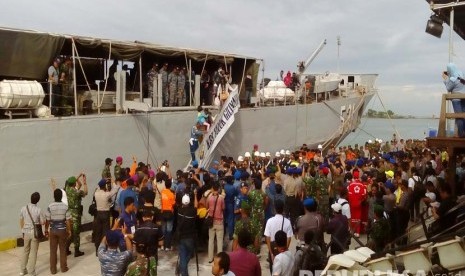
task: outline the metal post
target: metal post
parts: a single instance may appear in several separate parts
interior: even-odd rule
[[[142,70],[142,57],[140,54],[139,59],[139,67],[140,83],[140,102],[143,102],[143,79],[142,75],[143,77]]]
[[[73,67],[73,84],[74,94],[75,112],[75,116],[79,115],[78,114],[78,108],[77,95],[77,91],[76,74],[76,67],[75,56],[75,52],[76,48],[74,40],[72,40],[73,45],[72,49]]]
[[[163,107],[163,85],[162,76],[163,75],[159,74],[157,76],[157,94],[156,96],[158,100],[157,101],[157,105],[159,108]]]
[[[453,60],[453,37],[454,23],[454,19],[455,15],[454,8],[451,8],[450,15],[450,19],[449,26],[450,24],[449,43],[449,62],[450,64]],[[451,125],[453,120],[447,120],[446,129],[446,136],[448,135],[449,131],[450,130],[454,128]],[[450,101],[448,101],[447,106],[447,111],[445,112],[449,113],[451,109],[452,102]]]
[[[454,19],[455,15],[454,8],[452,8],[450,12],[450,20],[449,24],[450,26],[449,43],[449,62],[451,62],[453,61],[452,57],[453,53],[453,37],[454,23]]]
[[[339,59],[340,55],[340,51],[341,41],[340,36],[337,36],[337,47],[338,45],[337,50],[337,72],[339,75],[340,71],[340,61]]]
[[[189,87],[189,106],[192,106],[193,99],[192,84],[192,68],[191,59],[189,59],[188,67],[189,71],[188,79]]]
[[[199,75],[195,75],[195,87],[194,91],[195,101],[194,99],[195,106],[203,105],[202,104],[200,100],[200,82],[201,76]]]
[[[99,115],[100,113],[101,104],[100,101],[100,81],[97,81],[97,89],[98,87],[97,96],[97,109]],[[103,98],[102,101],[103,103]]]
[[[53,95],[52,88],[52,80],[49,80],[49,107],[51,111],[52,109],[52,93]]]

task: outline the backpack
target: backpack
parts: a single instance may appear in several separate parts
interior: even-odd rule
[[[300,275],[301,270],[311,271],[313,273],[318,270],[323,270],[325,267],[327,262],[327,258],[318,245],[312,243],[306,248],[299,248],[296,253],[297,254],[300,250],[301,258],[295,261],[292,276],[296,276]]]
[[[412,176],[413,181],[415,182],[413,190],[413,198],[416,200],[420,199],[424,197],[425,197],[426,190],[425,186],[422,182],[420,177],[418,176],[417,175],[418,180],[417,180]]]

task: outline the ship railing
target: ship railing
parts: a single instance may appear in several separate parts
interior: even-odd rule
[[[447,101],[456,100],[456,99],[460,100],[465,101],[465,94],[461,93],[451,93],[447,94],[443,94],[442,97],[440,116],[438,130],[438,137],[446,137],[446,123],[447,119],[465,119],[465,112],[457,113],[450,113],[446,111],[447,103]]]

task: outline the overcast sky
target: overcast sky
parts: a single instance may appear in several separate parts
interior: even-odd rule
[[[115,0],[43,1],[11,0],[0,9],[0,26],[133,41],[138,40],[176,46],[231,52],[265,59],[265,77],[276,78],[280,70],[295,70],[298,61],[306,59],[325,37],[329,42],[308,70],[312,72],[337,71],[337,54],[336,37],[341,35],[340,62],[341,73],[379,73],[378,86],[384,105],[396,113],[429,116],[439,113],[441,95],[445,90],[441,80],[441,74],[448,61],[448,37],[449,27],[445,25],[443,36],[440,40],[424,32],[430,13],[429,7],[425,0],[308,0],[294,1],[256,0],[166,1],[144,0],[127,1]],[[455,51],[454,62],[465,71],[465,42],[455,34]],[[369,108],[382,110],[378,99],[373,99]]]

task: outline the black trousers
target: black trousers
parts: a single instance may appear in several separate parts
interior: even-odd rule
[[[110,228],[110,211],[97,211],[97,213],[95,217],[94,216],[92,238],[96,248],[97,250],[103,237]]]
[[[284,212],[285,212],[285,216],[289,217],[291,222],[292,227],[295,229],[296,221],[297,219],[301,214],[302,205],[299,199],[295,196],[286,196]]]

